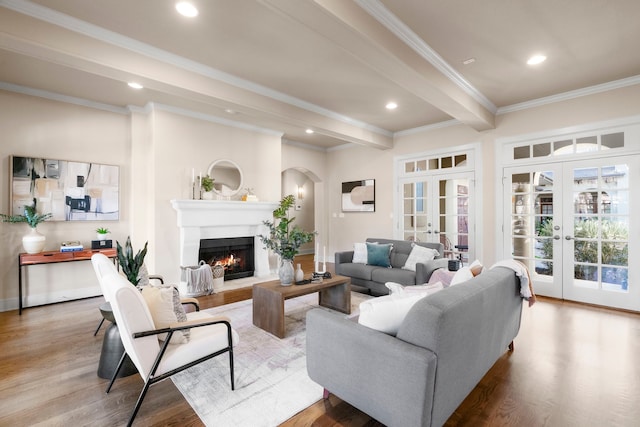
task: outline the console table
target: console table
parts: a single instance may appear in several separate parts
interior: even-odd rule
[[[101,253],[110,258],[116,259],[118,251],[114,248],[108,248],[106,249],[89,249],[71,252],[51,251],[46,251],[36,254],[20,253],[18,259],[18,271],[19,275],[18,279],[19,295],[19,315],[22,315],[23,303],[23,281],[22,268],[30,265],[47,264],[90,260],[92,255],[96,253]]]

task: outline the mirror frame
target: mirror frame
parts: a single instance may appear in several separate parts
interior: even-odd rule
[[[230,194],[223,194],[218,190],[214,186],[213,191],[217,194],[223,196],[233,196],[237,194],[242,189],[243,181],[243,174],[241,169],[238,164],[231,160],[227,159],[218,159],[211,163],[208,168],[207,173],[210,177],[214,178],[214,185],[215,183],[215,178],[212,173],[216,165],[220,164],[224,162],[230,163],[238,172],[240,177],[240,181],[237,188],[233,190]]]

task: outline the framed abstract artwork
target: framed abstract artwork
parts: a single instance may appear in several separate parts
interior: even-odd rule
[[[342,185],[342,212],[375,212],[375,179],[368,179],[366,180],[343,182]]]
[[[25,205],[32,205],[35,198],[38,213],[51,213],[53,221],[119,220],[119,166],[30,157],[11,156],[9,160],[10,170],[10,214],[14,215],[23,214]]]

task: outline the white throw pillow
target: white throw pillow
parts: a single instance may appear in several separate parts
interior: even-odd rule
[[[154,322],[155,328],[160,329],[169,327],[173,323],[186,321],[187,317],[182,306],[178,292],[172,287],[161,287],[145,286],[141,292],[146,302]],[[187,330],[182,332],[175,332],[172,337],[171,344],[180,344],[188,341],[189,331]],[[168,334],[159,334],[158,339],[163,342]]]
[[[354,246],[354,253],[352,262],[355,263],[363,264],[367,264],[368,255],[366,243],[355,243]]]
[[[453,286],[457,284],[468,280],[473,278],[474,276],[470,268],[471,267],[466,266],[459,269],[455,274],[452,279],[449,286]]]
[[[445,288],[442,282],[439,281],[431,284],[416,285],[412,285],[404,286],[398,283],[392,282],[388,282],[384,285],[390,290],[390,294],[407,294],[424,293],[427,295],[431,295],[436,292]]]
[[[426,293],[413,293],[397,295],[393,294],[376,298],[362,302],[359,307],[360,311],[360,315],[358,321],[361,325],[395,336],[406,315],[415,303],[426,296]]]
[[[475,260],[474,262],[469,265],[469,267],[474,277],[482,273],[482,272],[484,268],[482,264],[479,260]]]
[[[437,250],[429,248],[414,244],[409,256],[406,261],[404,266],[401,268],[407,270],[416,271],[416,263],[424,263],[434,259],[439,253]]]

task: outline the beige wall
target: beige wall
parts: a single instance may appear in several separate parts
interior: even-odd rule
[[[394,157],[409,154],[456,147],[479,142],[481,147],[481,179],[483,186],[477,190],[482,200],[482,222],[478,224],[482,238],[479,251],[485,264],[493,263],[497,258],[496,189],[496,177],[497,157],[502,154],[498,139],[578,127],[592,123],[633,116],[640,114],[640,85],[633,86],[497,116],[495,129],[483,132],[477,132],[463,125],[457,125],[396,136],[394,148],[386,151],[360,147],[332,151],[327,154],[328,175],[327,194],[331,252],[351,249],[354,242],[362,241],[367,237],[393,237],[393,231],[393,177]],[[376,213],[346,213],[340,217],[340,182],[371,178],[376,179]],[[630,142],[640,146],[640,140]]]
[[[8,159],[10,155],[34,156],[120,165],[121,189],[121,221],[106,224],[47,222],[39,227],[48,237],[47,249],[56,249],[62,240],[79,240],[89,247],[96,226],[106,226],[112,230],[112,239],[122,241],[131,234],[136,249],[149,240],[150,252],[147,261],[152,271],[164,275],[171,283],[178,280],[178,232],[175,212],[170,205],[170,199],[191,197],[191,169],[204,172],[215,159],[227,158],[239,164],[244,174],[244,187],[252,187],[261,201],[278,201],[281,196],[281,172],[291,168],[302,170],[313,181],[315,230],[319,232],[318,241],[327,246],[328,259],[335,251],[351,249],[353,243],[368,237],[393,237],[394,157],[480,142],[483,210],[481,253],[485,263],[493,262],[496,254],[495,185],[496,157],[501,154],[497,139],[577,127],[595,122],[640,115],[640,85],[497,116],[495,129],[479,133],[461,125],[445,127],[397,136],[394,149],[381,150],[357,146],[325,152],[305,148],[295,144],[282,144],[280,136],[270,133],[248,130],[178,115],[151,106],[148,112],[120,114],[7,92],[0,91],[0,126],[2,130],[0,186],[0,208],[3,213],[8,211]],[[29,268],[28,304],[37,304],[91,294],[100,294],[89,262],[73,265],[37,266]],[[22,252],[21,237],[28,230],[26,225],[0,223],[0,311],[17,307],[17,253]],[[376,179],[376,213],[341,213],[340,196],[342,181]]]
[[[37,229],[47,237],[46,250],[58,250],[61,242],[67,240],[80,240],[87,248],[95,237],[95,229],[100,226],[110,228],[113,239],[125,237],[129,227],[128,202],[128,188],[130,184],[129,163],[129,120],[127,116],[8,92],[0,91],[0,128],[2,132],[2,142],[0,146],[1,169],[0,176],[0,211],[7,214],[9,203],[9,156],[15,155],[120,165],[121,217],[120,221],[55,222],[51,221],[40,224]],[[90,262],[80,262],[69,264],[28,266],[26,278],[27,305],[46,303],[76,297],[99,295],[100,291]],[[0,223],[0,311],[18,307],[18,285],[17,254],[23,252],[21,237],[29,230],[26,224]]]

